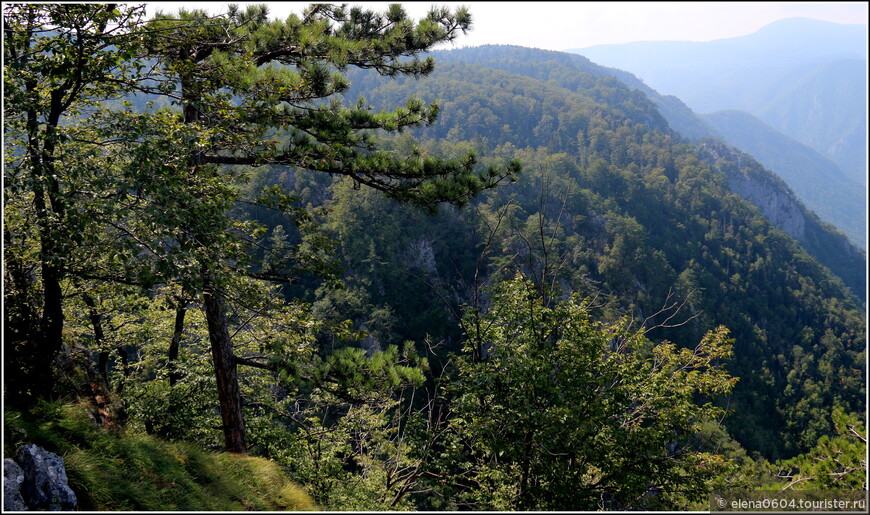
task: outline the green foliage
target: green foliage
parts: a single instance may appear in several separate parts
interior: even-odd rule
[[[4,276],[11,323],[9,356],[11,387],[8,393],[11,402],[28,406],[49,395],[53,381],[44,379],[62,345],[64,322],[62,281],[72,273],[101,268],[89,260],[103,249],[104,223],[118,216],[119,205],[107,210],[103,175],[115,175],[97,129],[102,125],[90,115],[105,98],[130,92],[141,69],[134,57],[137,48],[134,34],[145,8],[108,5],[65,5],[3,4],[4,97],[4,207],[4,236],[12,266]]]
[[[276,421],[290,426],[285,430],[270,429],[273,436],[265,438],[261,444],[272,459],[286,466],[294,480],[306,485],[320,505],[336,510],[392,510],[413,508],[406,495],[424,464],[412,456],[415,450],[414,430],[422,421],[412,415],[417,409],[412,396],[423,383],[427,364],[425,359],[417,357],[410,343],[400,352],[395,345],[368,355],[360,348],[346,347],[332,353],[322,360],[316,359],[306,367],[298,361],[279,365],[287,386],[300,388],[301,394],[281,412],[275,409]]]
[[[435,44],[451,40],[469,28],[472,19],[466,10],[433,9],[424,19],[414,23],[399,6],[383,14],[357,8],[319,4],[311,6],[301,18],[294,14],[284,21],[267,21],[264,7],[253,7],[214,19],[199,11],[182,11],[176,16],[160,15],[150,22],[145,42],[148,53],[158,59],[167,78],[181,87],[186,124],[197,130],[198,152],[203,163],[263,165],[279,164],[349,177],[401,201],[433,209],[441,202],[465,203],[477,193],[517,174],[518,164],[476,172],[474,155],[449,161],[427,156],[403,160],[378,149],[373,136],[377,130],[395,132],[406,128],[432,124],[439,109],[413,97],[389,111],[374,112],[363,99],[351,106],[344,106],[336,97],[350,86],[343,72],[349,67],[373,69],[381,75],[418,77],[432,72],[434,59],[418,56]]]
[[[466,357],[458,360],[457,380],[449,387],[454,393],[452,426],[457,433],[470,466],[468,477],[458,480],[469,489],[460,493],[459,502],[478,509],[509,510],[676,508],[707,497],[708,483],[722,469],[722,457],[694,449],[693,437],[707,420],[717,419],[723,411],[708,402],[696,404],[696,396],[728,394],[736,381],[719,364],[732,353],[725,328],[710,333],[693,349],[679,349],[669,342],[653,346],[641,333],[629,333],[622,325],[599,324],[589,319],[588,304],[575,296],[549,305],[532,283],[518,278],[495,289],[488,312],[466,311],[466,327],[476,328],[468,335]]]
[[[398,347],[390,346],[384,351],[376,351],[368,357],[363,349],[349,347],[341,349],[329,355],[323,364],[318,369],[318,378],[314,380],[320,382],[327,380],[336,384],[339,388],[331,392],[337,396],[358,401],[365,399],[368,392],[388,391],[407,386],[421,386],[424,381],[421,369],[394,364],[398,361]],[[413,343],[406,350],[406,355],[413,352]],[[425,367],[425,360],[421,365]]]
[[[5,339],[13,375],[41,378],[53,356],[42,343],[68,344],[63,380],[47,382],[59,396],[84,398],[92,415],[118,428],[121,439],[56,406],[44,405],[29,413],[8,412],[7,442],[37,441],[65,453],[87,508],[118,509],[278,509],[302,495],[274,469],[280,466],[330,510],[494,509],[699,509],[711,488],[776,488],[783,480],[821,487],[860,485],[863,428],[847,414],[864,410],[865,338],[860,302],[836,276],[728,188],[729,178],[746,176],[778,189],[781,185],[752,160],[711,140],[696,146],[681,140],[644,96],[583,61],[528,49],[491,48],[441,54],[449,64],[436,71],[425,51],[469,28],[469,13],[436,8],[416,23],[398,5],[381,12],[316,4],[301,15],[270,22],[264,7],[230,8],[226,17],[184,10],[133,30],[139,9],[4,5],[7,113],[4,232]],[[812,237],[834,272],[854,286],[864,276],[862,256],[838,253],[840,239],[822,227]],[[209,453],[221,447],[227,397],[234,397],[251,459]],[[70,66],[74,47],[93,58],[94,69],[51,125],[52,103],[86,60]],[[104,41],[113,21],[127,23],[132,36]],[[230,396],[216,375],[234,372],[239,391]],[[129,101],[104,101],[129,86],[141,91]],[[31,43],[45,53],[11,55]],[[68,23],[55,35],[39,26]],[[776,459],[780,479],[767,473]]]
[[[213,17],[199,10],[160,15],[138,27],[139,8],[127,11],[77,6],[10,6],[4,10],[6,48],[12,68],[7,87],[34,93],[30,97],[9,95],[9,115],[17,124],[12,134],[24,156],[13,169],[33,186],[17,191],[16,205],[26,210],[26,194],[33,194],[42,264],[44,306],[39,334],[26,334],[40,306],[22,306],[17,326],[23,334],[14,366],[26,378],[33,378],[60,347],[66,306],[60,286],[65,276],[136,285],[146,290],[176,287],[178,328],[170,339],[169,389],[157,381],[149,399],[163,398],[168,415],[172,415],[178,367],[197,364],[178,362],[177,352],[186,303],[202,294],[227,446],[244,453],[244,427],[231,328],[239,332],[249,323],[229,319],[225,305],[246,306],[263,302],[244,277],[292,282],[292,273],[337,274],[329,259],[330,243],[311,223],[311,214],[278,188],[262,188],[254,198],[240,197],[252,173],[245,166],[280,165],[348,177],[396,199],[434,211],[442,201],[461,204],[519,171],[516,163],[479,170],[473,154],[449,161],[419,154],[410,158],[379,150],[372,135],[432,123],[439,109],[413,97],[390,111],[374,112],[362,101],[347,107],[336,97],[349,87],[344,74],[347,67],[369,68],[387,76],[422,76],[431,73],[434,60],[419,54],[466,31],[472,22],[467,10],[432,9],[424,19],[414,23],[398,5],[383,14],[357,8],[319,4],[283,21],[269,21],[264,5]],[[290,243],[285,232],[231,215],[239,202],[279,211],[297,226],[298,241]],[[135,109],[128,100],[122,109],[99,109],[102,98],[132,88],[158,101],[170,98],[182,109]],[[27,270],[16,269],[20,283],[13,293],[19,302],[38,289],[26,283]],[[96,173],[97,164],[113,153],[108,173]],[[20,254],[29,253],[27,234],[20,234]],[[89,192],[80,208],[74,197],[82,190]],[[156,405],[137,411],[157,418]],[[162,419],[164,427],[179,427],[172,416]],[[79,255],[74,244],[91,232]],[[94,108],[85,117],[79,113],[80,104]],[[39,340],[50,346],[37,353]],[[45,118],[44,129],[32,122]],[[46,32],[43,25],[62,28]],[[25,233],[34,229],[17,224]],[[69,138],[76,144],[61,147]]]
[[[808,451],[819,437],[832,429],[824,413],[836,404],[859,413],[864,407],[864,327],[862,299],[853,292],[863,292],[867,266],[863,255],[834,233],[805,217],[808,242],[797,242],[771,224],[760,211],[730,191],[729,182],[733,177],[749,177],[779,191],[783,183],[744,154],[709,140],[699,146],[686,143],[650,114],[652,105],[617,82],[602,78],[583,58],[502,46],[439,53],[446,64],[421,83],[376,81],[364,76],[352,77],[373,104],[389,103],[410,93],[445,98],[439,122],[415,132],[420,148],[442,151],[474,142],[482,157],[516,155],[528,171],[516,183],[488,192],[471,206],[485,217],[474,241],[487,242],[485,259],[442,260],[459,271],[437,284],[464,284],[466,288],[438,288],[440,302],[454,306],[474,298],[473,281],[502,280],[518,269],[542,283],[563,285],[576,292],[603,297],[601,313],[609,317],[626,314],[650,327],[663,322],[670,314],[661,311],[663,305],[682,306],[680,316],[670,321],[691,321],[658,329],[649,336],[683,343],[696,340],[720,324],[728,326],[735,338],[735,355],[729,369],[743,380],[735,386],[726,425],[741,444],[774,460]],[[362,270],[348,270],[356,284],[367,285],[369,294],[383,285],[365,280],[376,275]],[[452,341],[456,334],[443,329],[428,333]],[[377,249],[371,260],[392,261]],[[797,344],[803,348],[800,360],[791,350]],[[451,227],[449,218],[441,218],[443,227]],[[397,297],[407,290],[395,288]]]
[[[413,505],[401,496],[402,474],[406,469],[421,466],[409,457],[413,443],[406,437],[402,428],[395,426],[394,413],[395,405],[387,409],[364,405],[350,408],[336,423],[324,425],[315,418],[308,421],[305,430],[297,433],[277,459],[286,463],[294,480],[306,485],[321,505],[332,510],[376,511],[413,509]]]
[[[204,451],[191,444],[165,442],[152,437],[127,431],[110,431],[97,427],[80,405],[46,404],[27,416],[11,411],[4,412],[4,456],[14,455],[16,446],[25,443],[35,443],[63,456],[71,487],[78,497],[79,509],[100,511],[269,510],[285,510],[300,511],[317,509],[304,489],[289,481],[279,466],[265,459]]]
[[[810,490],[846,490],[851,489],[866,490],[867,486],[866,473],[867,469],[866,430],[858,414],[846,414],[842,408],[835,408],[831,414],[836,431],[835,435],[824,435],[819,438],[815,445],[809,452],[778,463],[776,477],[788,482],[779,486],[783,489]]]

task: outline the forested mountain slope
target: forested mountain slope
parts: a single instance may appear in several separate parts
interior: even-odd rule
[[[805,251],[797,241],[771,223],[759,210],[732,192],[743,184],[762,184],[788,196],[784,184],[749,157],[718,143],[688,144],[671,130],[651,102],[614,79],[517,59],[517,66],[549,68],[554,79],[547,81],[486,67],[478,58],[471,64],[460,63],[464,51],[457,51],[424,81],[384,80],[363,73],[351,76],[354,86],[349,98],[363,93],[374,107],[390,105],[411,95],[442,100],[438,122],[415,133],[426,151],[454,152],[471,144],[485,156],[520,155],[527,169],[520,182],[489,193],[476,207],[492,217],[507,205],[511,223],[499,233],[487,273],[495,275],[509,261],[574,290],[612,295],[610,307],[653,325],[664,321],[655,315],[672,294],[691,308],[692,321],[673,330],[657,330],[656,335],[686,342],[719,323],[730,327],[736,339],[736,356],[729,369],[741,379],[730,402],[729,428],[741,443],[770,457],[788,456],[806,448],[829,427],[826,414],[836,404],[863,411],[864,328],[861,301],[833,274]],[[380,201],[374,206],[343,195],[325,203],[336,203],[333,219],[340,243],[348,262],[391,263],[385,266],[350,272],[373,305],[386,305],[397,319],[408,323],[425,311],[437,318],[438,308],[417,298],[409,304],[402,267],[415,262],[410,256],[425,248],[429,270],[448,289],[470,273],[474,252],[454,253],[471,237],[451,221],[468,215],[452,213],[439,220],[425,220]],[[840,269],[858,290],[863,292],[864,257],[830,240],[817,242],[846,264]],[[819,238],[839,238],[822,227],[818,233],[805,222],[803,230]],[[422,337],[423,325],[400,323],[409,336]],[[380,226],[377,232],[344,229],[352,219],[357,227]],[[425,330],[431,335],[439,324],[430,317]],[[407,138],[397,148],[409,148]],[[454,290],[446,298],[462,296]]]
[[[458,61],[503,70],[543,81],[577,92],[592,90],[583,83],[593,77],[600,77],[614,87],[613,76],[631,89],[640,92],[656,106],[671,128],[683,136],[694,139],[717,136],[715,130],[674,97],[663,97],[629,73],[599,66],[583,57],[564,53],[507,46],[484,46],[475,48],[437,54],[442,62]],[[865,258],[859,250],[852,247],[848,240],[830,227],[822,224],[816,215],[804,208],[785,184],[770,172],[758,170],[738,193],[761,209],[769,219],[801,242],[809,252],[844,280],[858,296],[863,297],[865,286]],[[810,182],[816,191],[824,190],[830,182],[816,170],[815,180],[805,177],[799,182],[804,190],[811,189],[803,181]],[[835,202],[827,197],[824,204],[831,207]],[[771,196],[776,197],[776,201],[762,200]],[[770,184],[778,185],[767,193]],[[641,97],[635,96],[633,102],[638,102]],[[852,212],[846,220],[855,216]]]
[[[601,66],[580,55],[507,46],[484,46],[457,52],[445,52],[437,54],[444,61],[457,59],[556,83],[570,89],[575,88],[576,74],[585,72],[598,76],[613,76],[632,89],[640,90],[653,102],[672,129],[688,139],[719,138],[752,155],[781,177],[805,204],[823,219],[848,235],[855,244],[864,249],[866,200],[859,181],[846,177],[836,165],[797,142],[771,128],[765,131],[765,138],[759,139],[759,122],[750,118],[729,116],[727,125],[724,115],[703,117],[696,114],[677,97],[661,94],[627,71]],[[838,114],[838,127],[850,124],[854,127],[853,136],[861,136],[859,121],[853,115],[863,109],[851,100],[854,95],[842,95],[829,91],[814,93],[813,98],[825,98]],[[791,112],[788,107],[798,100],[799,88],[784,80],[787,85],[780,88],[783,92],[768,103],[779,111]],[[819,124],[809,120],[803,120],[798,123],[808,131]],[[765,91],[754,92],[756,105],[763,100]],[[818,257],[825,250],[807,246],[809,252]],[[863,156],[853,155],[848,157],[853,164],[863,162]],[[827,137],[840,131],[821,131],[820,137]],[[862,144],[854,147],[856,152],[865,150]],[[818,107],[812,111],[819,114],[827,111]],[[798,108],[790,118],[800,117]],[[793,233],[806,245],[807,240]],[[804,212],[802,216],[812,218],[812,214]],[[824,263],[835,269],[831,263]]]
[[[631,89],[637,89],[653,102],[672,128],[687,138],[696,139],[717,136],[697,115],[677,97],[662,95],[631,73],[615,68],[600,65],[581,55],[506,45],[486,45],[457,51],[444,51],[432,53],[443,63],[456,61],[468,64],[478,64],[494,69],[498,69],[552,83],[571,90],[576,89],[583,72],[598,77],[614,77]]]

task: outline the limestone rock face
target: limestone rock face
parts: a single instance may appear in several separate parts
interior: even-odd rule
[[[21,490],[24,479],[24,472],[13,459],[5,458],[3,464],[4,479],[3,488],[3,508],[7,511],[25,511],[28,509],[21,494]]]
[[[739,170],[742,157],[738,151],[721,143],[705,143],[701,147],[706,154],[703,158],[706,162],[716,166],[724,162],[737,163],[737,167],[729,167],[723,170],[726,176],[729,187],[735,194],[759,208],[767,219],[789,235],[802,242],[807,242],[806,220],[801,203],[783,180],[769,171],[746,173]]]
[[[806,237],[805,228],[805,218],[796,199],[784,191],[765,183],[740,174],[736,174],[728,178],[729,185],[734,192],[758,207],[769,220],[788,234],[800,241],[805,241]]]
[[[15,460],[23,473],[23,481],[21,485],[21,495],[29,510],[69,511],[74,510],[77,504],[76,494],[70,489],[62,457],[33,444],[19,447]]]

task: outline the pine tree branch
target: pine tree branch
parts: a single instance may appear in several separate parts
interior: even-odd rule
[[[862,435],[855,430],[853,426],[849,426],[848,428],[851,433],[863,443],[867,443],[866,437]]]
[[[276,365],[269,363],[263,363],[255,360],[234,355],[232,358],[235,363],[241,365],[253,367],[274,372],[279,371]]]

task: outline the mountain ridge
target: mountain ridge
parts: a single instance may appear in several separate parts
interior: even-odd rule
[[[630,59],[634,62],[647,63],[652,56],[661,59],[660,50],[670,50],[664,55],[671,63],[695,66],[699,63],[709,67],[715,64],[705,60],[694,61],[681,54],[675,54],[675,50],[687,52],[702,52],[706,54],[710,48],[722,53],[720,62],[738,62],[747,63],[760,62],[757,46],[772,40],[778,53],[776,57],[786,64],[801,63],[812,59],[833,57],[867,59],[866,39],[867,24],[842,24],[800,17],[795,17],[775,21],[750,34],[707,41],[682,41],[676,40],[654,41],[639,41],[624,43],[595,45],[564,50],[568,53],[578,53],[610,67],[607,61],[613,58]],[[809,36],[800,39],[794,38],[794,32],[805,31]]]
[[[570,50],[603,65],[631,72],[657,91],[678,97],[697,113],[707,113],[725,109],[739,109],[749,112],[785,134],[812,148],[834,162],[855,181],[864,184],[866,180],[866,105],[867,24],[850,25],[796,18],[772,23],[750,35],[704,42],[640,42],[596,46]],[[839,62],[853,62],[850,68],[832,67]],[[811,102],[815,99],[826,102],[823,110]]]
[[[432,55],[445,64],[459,62],[482,65],[525,75],[572,91],[582,87],[582,73],[588,73],[598,77],[612,77],[641,94],[656,106],[661,115],[676,133],[690,132],[695,140],[720,137],[711,126],[697,116],[677,98],[662,96],[630,73],[601,66],[582,56],[552,51],[530,49],[516,46],[489,45],[475,48],[437,52]],[[846,272],[852,265],[844,265],[836,255],[832,255],[828,244],[814,247],[812,242],[828,241],[828,238],[812,237],[807,239],[804,232],[802,242],[811,246],[810,253],[816,256],[824,256],[823,261],[840,275],[850,277],[845,279],[858,294],[863,297],[864,280],[853,272]],[[803,225],[814,233],[824,233],[830,230],[821,227],[818,217],[800,205],[794,212],[802,213]],[[849,251],[848,261],[860,255],[861,250]],[[836,244],[836,249],[848,249],[850,245],[847,239],[844,245]],[[790,191],[782,198],[795,198],[794,192]]]

